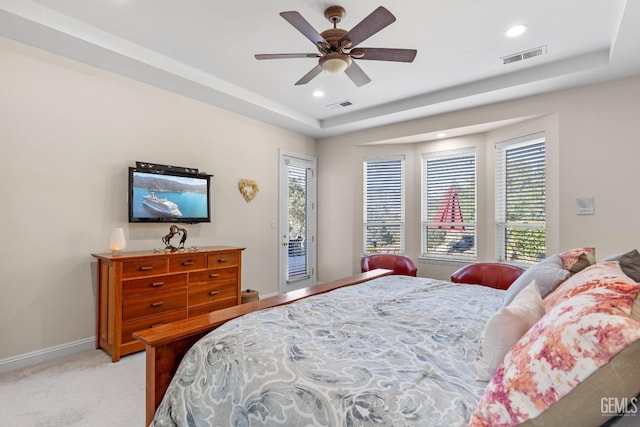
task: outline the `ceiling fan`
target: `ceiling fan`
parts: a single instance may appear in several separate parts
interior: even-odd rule
[[[318,33],[299,12],[293,11],[281,12],[280,15],[317,46],[318,53],[255,54],[255,58],[259,60],[293,58],[319,58],[318,64],[294,84],[299,85],[306,84],[323,71],[334,73],[344,72],[357,86],[362,86],[372,81],[354,60],[372,60],[402,62],[412,62],[418,52],[414,49],[366,48],[356,47],[361,43],[396,20],[393,14],[381,5],[359,23],[350,32],[336,27],[346,14],[345,9],[340,6],[330,6],[324,12],[325,17],[333,24],[333,28]]]

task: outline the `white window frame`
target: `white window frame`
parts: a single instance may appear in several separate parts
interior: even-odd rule
[[[406,177],[406,160],[404,155],[397,155],[395,156],[367,157],[363,162],[363,254],[378,253],[395,253],[404,255],[406,239],[405,232],[405,221]],[[377,223],[373,221],[369,221],[368,214],[368,193],[369,189],[368,185],[367,164],[374,162],[395,162],[400,161],[400,188],[396,190],[400,190],[399,209],[400,217],[399,222],[383,222]],[[382,225],[399,226],[399,239],[397,251],[386,252],[382,251],[370,251],[367,244],[368,240],[368,234],[367,230],[369,225]]]
[[[463,262],[472,262],[477,260],[477,151],[477,147],[468,147],[464,148],[434,152],[422,153],[422,176],[421,183],[422,187],[421,196],[421,259],[442,261]],[[427,180],[428,172],[428,162],[435,160],[451,159],[473,156],[473,181],[474,190],[473,194],[474,212],[474,217],[463,222],[466,227],[473,227],[473,254],[462,255],[454,253],[429,253],[427,246],[428,244],[427,231],[430,226],[455,225],[454,223],[449,223],[435,222],[428,218],[428,184]]]
[[[506,213],[506,185],[505,170],[506,152],[510,149],[520,148],[535,144],[544,143],[545,149],[545,212],[546,210],[546,182],[548,176],[546,154],[547,151],[545,133],[541,132],[529,135],[505,141],[495,144],[495,243],[496,259],[500,262],[509,262],[526,266],[534,263],[520,260],[512,260],[506,258],[506,231],[508,228],[535,229],[541,229],[545,231],[545,252],[546,250],[546,213],[544,223],[511,223],[507,222]]]

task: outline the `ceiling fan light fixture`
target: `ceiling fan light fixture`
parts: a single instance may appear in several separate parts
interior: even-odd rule
[[[333,28],[328,29],[320,33],[297,11],[284,11],[279,14],[284,19],[316,46],[318,54],[307,53],[255,54],[257,60],[295,58],[319,58],[318,63],[314,67],[295,83],[296,86],[306,84],[324,71],[335,74],[344,72],[351,81],[358,87],[368,84],[371,80],[358,64],[354,64],[353,60],[365,59],[370,60],[400,62],[412,62],[418,52],[414,49],[382,48],[358,48],[361,43],[397,20],[384,6],[379,6],[349,31],[336,27],[345,15],[345,9],[339,6],[330,6],[325,11],[325,17],[333,24]]]
[[[320,64],[323,68],[327,72],[335,74],[343,72],[351,65],[351,59],[348,55],[341,53],[335,52],[331,52],[320,58]]]

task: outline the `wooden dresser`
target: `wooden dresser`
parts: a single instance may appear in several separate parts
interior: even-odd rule
[[[98,285],[97,293],[96,348],[102,348],[110,354],[113,362],[117,362],[121,356],[145,349],[144,345],[132,337],[133,332],[236,305],[241,304],[241,256],[243,248],[218,246],[201,248],[197,251],[177,252],[171,253],[148,251],[126,252],[116,255],[109,253],[91,255],[97,259]]]

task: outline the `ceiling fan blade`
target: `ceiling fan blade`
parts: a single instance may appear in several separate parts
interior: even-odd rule
[[[318,64],[313,69],[303,76],[300,80],[295,83],[295,85],[302,85],[307,83],[310,81],[323,71],[323,70],[322,66]]]
[[[366,60],[392,61],[399,62],[412,62],[417,54],[417,50],[413,49],[376,48],[357,48],[350,51],[357,59]]]
[[[359,87],[371,82],[371,80],[364,72],[356,63],[355,61],[352,61],[351,65],[345,70],[345,74]]]
[[[285,54],[255,54],[255,58],[259,60],[277,59],[296,58],[318,58],[320,55],[316,53],[287,53]]]
[[[288,11],[284,12],[281,12],[280,15],[281,16],[317,46],[320,45],[324,45],[329,46],[328,42],[318,33],[300,13],[295,11]]]
[[[395,16],[384,7],[380,6],[367,16],[350,31],[338,41],[338,46],[341,46],[344,41],[349,40],[353,48],[371,36],[392,23],[396,20]]]

